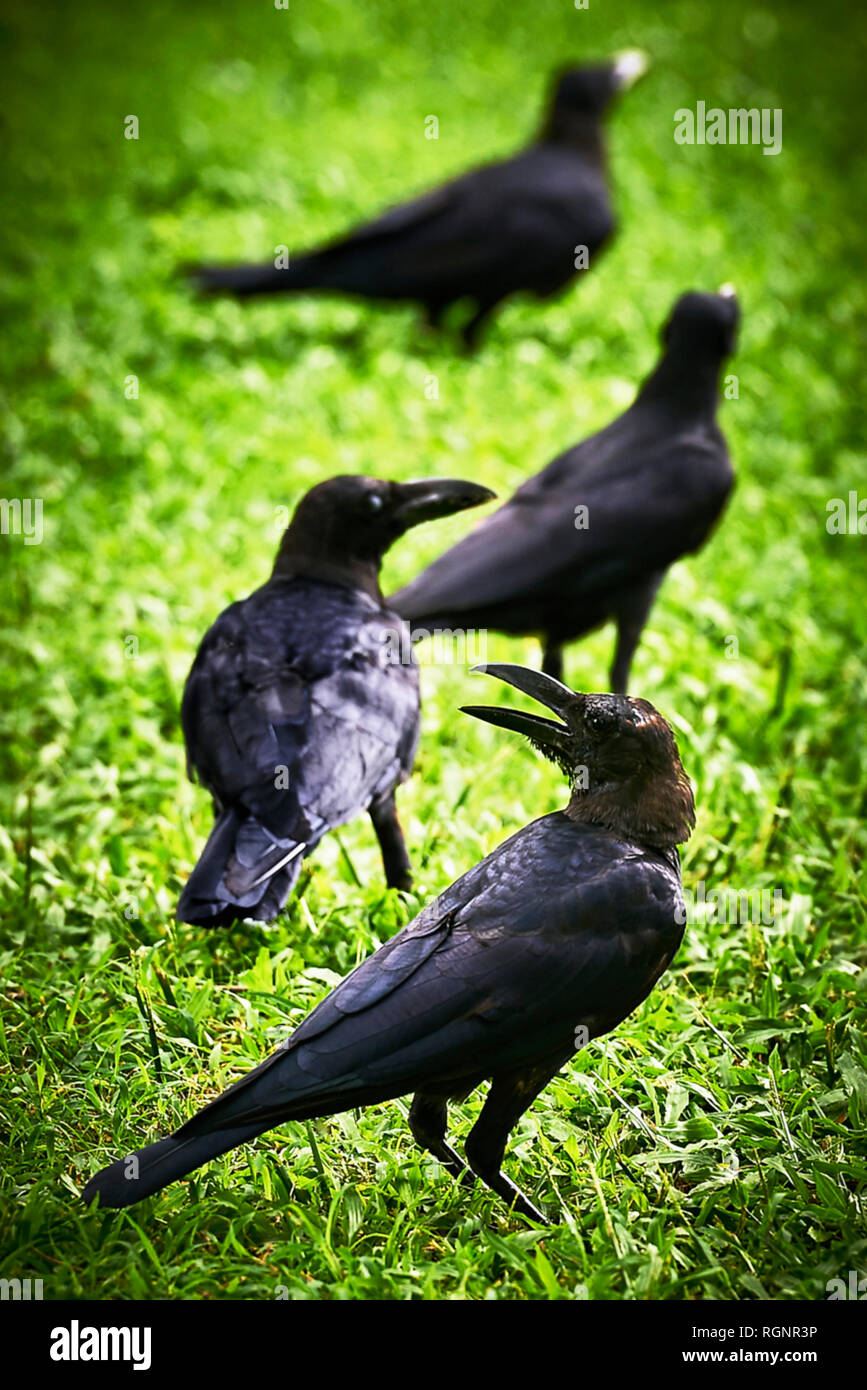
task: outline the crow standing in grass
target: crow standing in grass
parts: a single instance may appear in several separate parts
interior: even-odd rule
[[[615,230],[608,192],[601,121],[615,93],[635,80],[647,66],[644,56],[632,51],[610,64],[569,70],[559,78],[542,132],[528,148],[512,158],[470,172],[440,188],[392,210],[322,248],[299,253],[282,269],[274,265],[204,266],[192,269],[193,282],[202,290],[245,297],[282,292],[336,291],[375,299],[420,302],[432,327],[437,325],[452,303],[472,300],[472,311],[461,332],[468,348],[476,345],[482,326],[500,302],[517,291],[529,291],[544,299],[563,289],[583,266],[582,246],[586,247],[588,267]]]
[[[466,712],[527,736],[537,749],[560,766],[573,788],[566,810],[541,817],[517,833],[462,877],[336,987],[275,1053],[174,1133],[94,1175],[82,1194],[108,1207],[125,1207],[187,1174],[205,1162],[283,1122],[330,1115],[414,1092],[409,1121],[414,1138],[455,1175],[466,1176],[465,1164],[446,1139],[448,1100],[463,1098],[488,1078],[492,1082],[481,1114],[464,1147],[471,1171],[525,1216],[544,1221],[541,1213],[500,1170],[509,1132],[548,1082],[582,1043],[611,1030],[645,999],[678,950],[685,920],[676,845],[688,838],[694,823],[693,799],[669,725],[647,701],[610,695],[580,695],[542,674],[516,666],[491,666],[487,670],[552,709],[556,719],[495,707],[469,707]]]
[[[612,690],[625,694],[631,662],[658,588],[668,566],[705,543],[724,507],[735,479],[726,446],[715,420],[722,365],[734,347],[739,310],[732,291],[717,294],[687,293],[678,300],[664,328],[662,356],[629,409],[606,428],[562,454],[520,488],[511,499],[389,600],[418,633],[441,627],[491,629],[517,635],[541,635],[544,671],[558,679],[562,677],[562,646],[612,619],[617,623],[617,645],[610,678]]]
[[[270,580],[248,598],[227,608],[204,637],[185,685],[181,713],[190,771],[213,795],[216,820],[211,836],[179,900],[178,919],[190,923],[221,925],[245,917],[269,921],[281,911],[303,862],[326,832],[368,809],[380,844],[388,884],[404,888],[410,883],[410,865],[395,809],[394,789],[412,770],[419,729],[418,672],[401,639],[406,627],[385,605],[379,586],[379,567],[386,549],[411,526],[487,501],[494,494],[476,484],[443,479],[400,484],[347,475],[318,485],[302,499],[284,536]]]

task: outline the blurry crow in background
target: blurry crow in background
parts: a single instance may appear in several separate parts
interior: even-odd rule
[[[213,795],[216,824],[179,901],[178,919],[192,924],[221,925],[245,917],[268,921],[278,914],[295,883],[302,861],[326,832],[368,809],[380,844],[388,885],[408,887],[410,866],[394,805],[394,789],[412,770],[419,729],[418,672],[401,639],[407,632],[400,618],[386,607],[379,588],[379,567],[386,549],[411,526],[487,501],[495,494],[472,483],[439,479],[400,484],[347,475],[316,486],[302,499],[284,536],[270,580],[249,597],[226,608],[204,637],[185,685],[181,714],[190,771]]]
[[[604,694],[580,695],[544,675],[516,666],[490,666],[487,670],[552,709],[556,719],[495,707],[469,707],[466,712],[527,736],[538,750],[560,766],[572,785],[568,806],[529,824],[464,875],[335,988],[276,1052],[171,1135],[110,1166],[91,1179],[82,1196],[108,1207],[123,1207],[151,1194],[209,1160],[283,1122],[330,1115],[414,1092],[409,1121],[414,1138],[455,1175],[467,1175],[463,1161],[447,1141],[447,1103],[492,1080],[483,1109],[464,1146],[471,1171],[520,1213],[543,1222],[544,1216],[501,1171],[508,1133],[552,1077],[587,1040],[610,1031],[645,999],[678,950],[685,922],[677,845],[688,838],[694,823],[693,797],[669,726],[648,701]]]
[[[722,365],[734,348],[739,310],[732,290],[717,294],[687,293],[678,300],[663,330],[663,353],[629,409],[605,429],[563,453],[521,487],[511,499],[388,601],[421,632],[444,628],[492,629],[515,635],[540,635],[544,644],[543,670],[558,679],[562,677],[562,646],[613,618],[619,634],[609,683],[615,692],[626,693],[631,662],[658,587],[669,565],[704,544],[724,508],[735,479],[724,439],[715,422]]]
[[[589,267],[615,228],[608,192],[601,120],[614,95],[639,77],[647,65],[644,55],[631,51],[610,64],[567,70],[559,79],[540,135],[527,149],[512,158],[471,171],[440,188],[392,210],[325,246],[289,257],[289,265],[200,266],[190,272],[199,289],[244,297],[279,292],[337,291],[375,299],[420,302],[432,327],[437,325],[451,304],[470,299],[473,310],[462,331],[467,347],[475,346],[482,325],[501,301],[517,291],[529,291],[544,299],[563,289],[582,267],[584,246]]]

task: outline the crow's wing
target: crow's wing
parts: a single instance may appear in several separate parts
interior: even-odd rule
[[[331,266],[335,285],[350,287],[355,270],[361,278],[356,287],[374,292],[380,279],[391,294],[403,287],[407,294],[434,290],[438,284],[464,284],[468,295],[488,285],[563,283],[575,273],[575,247],[582,243],[592,250],[600,246],[614,227],[603,176],[573,152],[550,147],[536,146],[511,159],[470,171],[443,187],[395,208],[311,254],[326,281]],[[474,284],[476,276],[483,276],[485,284]]]
[[[348,233],[339,236],[315,253],[324,256],[339,249],[355,247],[371,246],[378,242],[388,242],[418,228],[432,226],[446,213],[453,208],[456,196],[456,183],[435,189],[407,202],[394,206]]]
[[[348,819],[411,769],[418,732],[417,670],[411,663],[401,664],[394,636],[400,620],[357,591],[303,580],[274,581],[224,612],[203,639],[183,692],[182,719],[190,768],[223,807],[237,806],[252,814],[277,836],[314,842],[328,827]]]
[[[667,565],[700,546],[718,517],[733,483],[726,451],[717,441],[700,433],[655,441],[632,441],[610,428],[559,457],[520,488],[514,497],[389,600],[407,618],[459,613],[521,597],[564,591],[589,598]]]
[[[193,1120],[196,1130],[279,1120],[323,1097],[334,1110],[427,1087],[441,1089],[566,1049],[581,1023],[593,1034],[614,1026],[642,1000],[673,957],[683,933],[678,861],[617,840],[607,832],[575,825],[559,812],[528,825],[466,874],[331,992],[279,1050]]]

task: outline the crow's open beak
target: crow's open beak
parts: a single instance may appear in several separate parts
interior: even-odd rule
[[[430,479],[398,485],[398,494],[395,512],[396,521],[405,529],[479,505],[495,498],[496,494],[486,487],[465,480],[445,479]]]
[[[650,66],[650,59],[648,54],[638,49],[630,49],[617,54],[614,64],[614,74],[616,83],[619,88],[625,90],[629,88],[647,72]]]
[[[489,664],[472,668],[473,672],[491,675],[506,682],[545,706],[564,719],[568,710],[574,710],[585,698],[555,679],[540,672],[514,664]],[[562,752],[566,744],[573,736],[568,724],[537,715],[502,707],[480,706],[460,707],[463,712],[497,726],[525,735],[534,742]]]

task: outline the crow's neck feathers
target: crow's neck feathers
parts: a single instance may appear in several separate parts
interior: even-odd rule
[[[554,145],[571,149],[580,154],[586,162],[600,169],[604,169],[606,165],[606,151],[601,128],[597,117],[586,113],[567,110],[559,110],[555,107],[546,119],[538,138],[538,143]]]
[[[272,570],[272,579],[300,577],[313,579],[363,591],[380,604],[384,603],[379,580],[380,558],[336,554],[331,547],[311,545],[291,535],[291,526],[285,535]]]
[[[670,848],[688,839],[696,822],[692,789],[679,761],[669,769],[649,777],[638,772],[631,778],[621,781],[591,785],[586,790],[574,788],[565,814],[576,823],[595,824],[610,830],[623,839],[660,848]]]
[[[719,402],[722,361],[717,358],[702,356],[689,357],[682,349],[666,351],[654,370],[642,385],[636,398],[635,406],[662,406],[677,414],[710,418],[714,418]]]

